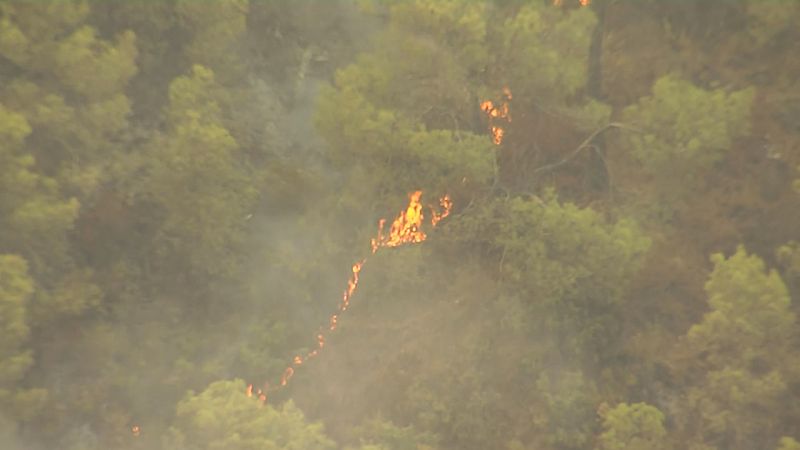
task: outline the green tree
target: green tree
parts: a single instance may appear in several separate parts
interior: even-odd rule
[[[537,386],[545,402],[547,413],[543,430],[545,434],[545,441],[555,449],[581,449],[587,447],[595,431],[594,406],[596,399],[596,388],[590,380],[586,380],[581,372],[567,372],[565,373],[543,373],[537,381]]]
[[[334,88],[323,91],[317,116],[317,124],[323,136],[331,145],[333,161],[352,174],[348,177],[360,192],[388,190],[384,183],[403,181],[406,187],[394,196],[403,195],[410,185],[422,179],[424,187],[432,184],[423,173],[439,173],[438,182],[471,195],[490,181],[497,185],[499,174],[508,173],[509,182],[529,186],[537,181],[526,170],[542,164],[541,160],[559,150],[565,140],[563,134],[552,140],[522,128],[507,141],[507,156],[499,157],[488,141],[485,121],[478,108],[482,100],[495,99],[507,84],[514,93],[511,115],[531,125],[531,129],[552,128],[554,115],[569,122],[570,132],[600,127],[608,120],[610,109],[596,102],[588,101],[582,96],[591,34],[596,19],[588,9],[566,12],[545,5],[529,3],[518,8],[509,8],[477,2],[417,0],[389,6],[389,25],[379,40],[379,49],[360,56],[354,64],[338,71]],[[436,144],[435,148],[415,158],[420,139]],[[515,134],[515,120],[506,126]],[[449,156],[451,149],[460,156],[456,159]],[[552,144],[558,148],[538,148]]]
[[[399,427],[391,422],[378,418],[374,418],[366,421],[361,425],[355,428],[354,433],[360,442],[359,447],[353,447],[351,450],[434,450],[436,440],[434,436],[428,433],[421,433],[415,430],[413,426]]]
[[[28,315],[29,302],[34,290],[34,283],[28,273],[26,261],[17,255],[3,254],[0,258],[0,417],[5,416],[11,423],[27,421],[33,418],[46,400],[46,391],[39,389],[22,389],[18,385],[34,362],[32,353],[26,346],[30,334]]]
[[[0,247],[5,251],[19,252],[30,261],[36,273],[42,273],[51,268],[62,268],[67,260],[66,253],[67,249],[66,234],[72,227],[73,221],[77,215],[78,203],[75,199],[62,199],[56,181],[35,171],[35,159],[24,147],[25,140],[32,131],[28,121],[21,114],[10,111],[0,103],[0,223],[4,232],[0,236]],[[49,274],[55,279],[58,274]]]
[[[437,104],[443,93],[435,92],[425,95],[403,77],[403,71],[428,68],[423,64],[406,64],[415,57],[407,55],[368,54],[360,58],[358,63],[336,72],[335,87],[326,89],[322,92],[315,118],[318,129],[329,144],[331,161],[349,175],[347,191],[358,192],[360,198],[368,203],[372,200],[363,196],[387,191],[391,196],[374,199],[384,204],[404,198],[409,189],[420,188],[426,190],[433,196],[443,194],[446,188],[457,186],[465,180],[470,185],[485,186],[494,177],[491,143],[486,137],[465,130],[451,129],[454,121],[447,117],[447,127],[421,116],[418,111],[428,108],[436,115],[442,109],[450,110],[447,104]],[[428,73],[411,78],[422,80],[433,78],[435,82],[451,88],[453,83],[437,80],[446,76],[443,71],[435,68]],[[459,98],[460,104],[453,107],[467,115],[473,107]],[[417,105],[410,97],[410,93],[419,93],[421,97]],[[445,64],[438,58],[432,58],[430,63]]]
[[[27,320],[27,304],[34,289],[33,282],[27,272],[27,265],[24,259],[16,255],[1,255],[0,260],[0,305],[1,318],[0,325],[0,334],[2,345],[0,349],[0,402],[5,403],[8,399],[9,393],[8,388],[13,387],[15,382],[19,381],[33,362],[31,351],[25,351],[23,346],[30,335]]]
[[[664,414],[656,408],[645,403],[637,403],[633,404],[621,403],[613,408],[607,408],[600,412],[603,422],[604,431],[599,437],[599,448],[603,450],[659,450],[667,448],[666,442],[666,431],[664,427]]]
[[[651,242],[633,221],[623,219],[609,224],[595,211],[566,202],[559,202],[552,193],[544,201],[537,197],[497,199],[471,214],[462,218],[450,228],[459,235],[457,239],[469,245],[485,243],[496,260],[498,275],[508,284],[510,296],[520,298],[531,317],[537,317],[536,322],[555,333],[564,351],[586,362],[597,362],[616,351],[620,328],[615,318],[623,304],[628,280],[636,273]]]
[[[169,95],[170,102],[167,114],[170,121],[170,131],[152,141],[147,157],[141,164],[147,172],[142,178],[135,170],[131,176],[140,206],[157,205],[157,210],[148,212],[151,221],[158,221],[152,245],[157,260],[168,265],[173,261],[182,261],[189,264],[192,274],[230,275],[235,271],[241,259],[240,249],[243,242],[246,218],[252,211],[256,195],[257,180],[245,159],[240,156],[238,144],[222,124],[222,110],[216,98],[225,94],[215,82],[213,72],[202,66],[194,66],[190,74],[176,79],[171,83]]]
[[[210,3],[202,3],[183,0],[176,2],[175,9],[179,23],[192,35],[184,50],[188,59],[191,63],[208,67],[216,73],[223,76],[223,81],[237,81],[244,73],[246,60],[241,57],[243,50],[243,40],[246,30],[246,21],[250,2],[243,0],[227,0]]]
[[[784,283],[776,271],[766,271],[764,263],[759,257],[749,254],[740,246],[735,253],[728,258],[720,254],[713,255],[714,270],[705,286],[711,311],[707,313],[700,324],[692,326],[687,335],[687,344],[694,354],[701,355],[703,366],[714,368],[729,366],[748,367],[758,359],[772,368],[778,367],[788,353],[796,317],[790,310],[790,299]]]
[[[5,80],[0,95],[8,108],[24,115],[34,131],[26,145],[40,167],[60,182],[62,188],[83,196],[90,195],[103,179],[103,175],[121,133],[127,129],[130,103],[124,91],[130,78],[135,74],[137,53],[134,33],[121,31],[113,43],[100,38],[94,28],[85,24],[89,9],[87,2],[61,2],[41,4],[4,3],[0,8],[0,54],[13,66],[15,76]]]
[[[581,129],[594,129],[608,120],[610,109],[599,103],[582,98],[579,94],[586,84],[588,73],[587,69],[591,36],[597,20],[593,12],[587,8],[572,9],[566,12],[540,2],[527,2],[512,16],[507,18],[497,29],[493,29],[489,39],[492,44],[492,53],[497,55],[490,69],[492,76],[511,86],[514,94],[514,110],[542,108],[571,117]]]
[[[781,246],[776,250],[776,256],[783,270],[783,277],[789,287],[790,294],[797,298],[798,289],[800,289],[800,242],[795,241],[791,241]],[[799,305],[795,302],[792,306],[796,309]]]
[[[709,91],[698,87],[674,75],[668,75],[656,80],[651,95],[640,99],[637,104],[625,109],[623,115],[624,121],[640,130],[626,133],[630,153],[656,181],[662,188],[676,190],[675,195],[684,193],[687,187],[697,185],[699,175],[721,159],[729,151],[734,139],[747,133],[750,127],[750,110],[754,93],[751,88],[728,93],[722,88]]]
[[[781,407],[786,391],[788,371],[795,365],[797,356],[792,350],[795,316],[791,311],[788,292],[779,275],[774,271],[767,272],[762,260],[740,248],[729,259],[718,253],[712,256],[715,267],[705,287],[711,309],[699,324],[692,326],[686,336],[683,346],[691,357],[689,370],[694,381],[688,390],[682,426],[685,432],[693,433],[699,441],[722,447],[742,449],[768,445],[765,439],[774,439],[783,417],[775,411],[789,412]]]
[[[69,256],[68,235],[78,214],[79,203],[75,198],[63,199],[57,181],[36,171],[36,160],[25,148],[24,141],[33,132],[23,115],[9,111],[0,103],[0,208],[0,224],[5,232],[0,237],[0,247],[5,251],[18,253],[30,263],[32,275],[40,287],[30,311],[37,320],[54,318],[62,314],[77,315],[99,304],[101,295],[98,287],[93,283],[91,270],[77,268]]]
[[[800,444],[794,438],[790,437],[781,437],[779,445],[776,450],[800,450]]]
[[[278,408],[268,405],[262,406],[258,400],[247,397],[245,383],[240,380],[214,382],[199,394],[190,393],[178,404],[175,422],[164,444],[167,448],[182,449],[193,449],[260,450],[264,449],[287,450],[311,450],[334,449],[334,443],[324,435],[322,424],[308,424],[301,411],[290,401]]]

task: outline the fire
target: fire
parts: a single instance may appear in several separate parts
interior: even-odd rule
[[[350,277],[339,308],[342,313],[349,307],[350,299],[354,293],[357,287],[359,279],[359,274],[365,260],[361,260],[352,266],[352,273]],[[318,338],[320,349],[324,344],[324,336],[320,334]]]
[[[335,331],[338,325],[338,314],[335,314],[330,317],[329,323],[329,327],[330,331]]]
[[[409,204],[405,211],[401,212],[391,225],[388,236],[384,235],[383,231],[385,224],[385,219],[380,219],[377,236],[371,240],[372,253],[374,254],[381,247],[396,247],[404,244],[421,242],[425,240],[427,236],[420,228],[424,217],[422,212],[423,208],[420,202],[422,191],[416,191],[409,195]]]
[[[262,405],[266,402],[267,398],[265,390],[259,389],[256,392],[256,396],[261,403]],[[250,384],[247,386],[246,393],[247,397],[253,397],[253,386],[254,385]],[[265,384],[265,389],[267,388]]]
[[[387,236],[384,232],[386,219],[379,220],[377,235],[371,239],[371,253],[375,254],[381,247],[396,247],[407,244],[419,243],[425,240],[428,235],[421,229],[423,221],[422,191],[414,191],[409,196],[409,203],[405,210],[401,211],[392,223]],[[337,329],[340,315],[349,308],[352,297],[355,293],[359,282],[359,276],[366,261],[365,257],[351,266],[351,273],[337,311],[330,316],[328,328],[331,332]],[[304,356],[298,355],[294,356],[291,363],[285,370],[280,381],[280,387],[285,387],[293,376],[296,368],[309,359],[317,356],[325,346],[326,341],[324,331],[319,331],[316,336],[317,340],[317,347]],[[439,208],[430,207],[431,213],[431,226],[435,227],[439,222],[450,214],[453,204],[449,195],[445,195],[439,199]],[[262,404],[266,403],[268,389],[266,384],[264,390],[258,389],[257,396]],[[245,393],[249,397],[253,397],[253,385],[249,384]],[[507,106],[505,112],[507,114]]]
[[[141,429],[139,425],[133,425],[131,428],[132,435],[135,437],[136,437],[140,436],[141,432]]]
[[[581,7],[585,7],[590,5],[591,4],[591,0],[578,0],[578,2]],[[559,7],[563,6],[563,0],[552,0],[552,4],[557,7]]]
[[[293,375],[294,371],[293,367],[289,366],[285,370],[283,375],[281,379],[281,386],[286,386]]]
[[[505,98],[503,102],[496,105],[490,100],[483,101],[480,105],[481,109],[487,116],[494,145],[500,145],[503,141],[505,132],[503,127],[498,124],[498,122],[511,122],[509,103],[512,99],[512,94],[509,88],[506,86],[501,89]]]
[[[441,212],[437,212],[432,206],[431,209],[431,225],[434,227],[443,219],[449,216],[451,210],[453,205],[452,201],[448,195],[444,195],[440,200],[439,204],[441,208]]]
[[[503,128],[496,126],[492,126],[491,129],[494,144],[499,146],[502,142],[504,134],[504,132]]]

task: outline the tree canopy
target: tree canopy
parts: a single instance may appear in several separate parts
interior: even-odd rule
[[[800,126],[799,3],[754,1],[412,0],[94,2],[85,0],[13,1],[0,2],[0,448],[14,450],[302,449],[391,450],[706,450],[799,449],[800,397]]]

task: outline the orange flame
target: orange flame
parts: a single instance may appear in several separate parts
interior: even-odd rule
[[[591,0],[578,0],[578,2],[581,7],[585,7],[590,5],[591,4]],[[552,0],[552,4],[557,7],[559,7],[563,6],[563,0]]]
[[[329,327],[330,331],[335,331],[338,325],[338,314],[335,314],[330,317],[329,323]]]
[[[493,143],[496,145],[500,145],[502,142],[504,134],[504,129],[498,126],[492,126],[491,129],[492,134],[493,138]]]
[[[352,274],[348,280],[347,287],[343,294],[342,302],[340,304],[339,311],[344,312],[349,306],[350,299],[354,293],[357,287],[359,279],[359,274],[365,260],[361,261],[356,263],[352,267]],[[320,342],[320,348],[321,348],[324,342],[322,342]],[[318,341],[320,337],[325,338],[321,336],[323,335],[318,335]]]
[[[443,219],[449,216],[453,203],[449,196],[450,195],[445,194],[440,200],[439,204],[441,208],[441,212],[436,212],[432,206],[431,208],[431,225],[434,227]]]
[[[141,433],[141,429],[139,425],[133,425],[131,428],[132,435],[135,437],[139,437]]]
[[[383,230],[385,223],[384,219],[379,220],[379,228],[377,236],[371,240],[372,253],[374,254],[380,247],[396,247],[404,244],[421,242],[425,240],[427,236],[420,228],[424,217],[422,212],[423,208],[420,202],[422,191],[415,191],[409,195],[409,204],[405,211],[401,212],[391,225],[388,236],[383,234]]]
[[[392,223],[388,235],[384,235],[385,219],[380,219],[378,233],[371,241],[371,250],[374,255],[380,247],[396,247],[406,244],[423,242],[427,236],[421,229],[424,217],[421,199],[422,191],[414,191],[409,196],[409,203],[405,210],[400,212],[396,219]],[[330,316],[328,328],[331,332],[337,329],[340,315],[349,308],[350,301],[358,286],[360,273],[367,259],[362,259],[352,266],[350,275],[337,312]],[[299,355],[294,356],[291,363],[285,370],[281,378],[280,387],[286,387],[295,372],[294,368],[301,365],[310,358],[316,357],[326,344],[325,336],[321,330],[316,336],[317,340],[317,348],[306,354],[305,358]],[[431,206],[431,226],[435,227],[439,222],[450,214],[453,204],[449,195],[445,195],[439,199],[439,211]],[[266,401],[268,386],[265,384],[265,390],[258,389],[257,397],[263,405]],[[249,384],[246,393],[248,397],[253,397],[253,385]]]
[[[487,115],[489,125],[489,129],[492,135],[492,140],[495,145],[499,145],[503,142],[504,134],[504,128],[496,123],[500,121],[511,122],[509,103],[512,98],[512,93],[508,87],[504,86],[502,90],[505,100],[500,104],[496,105],[490,100],[483,101],[480,105],[481,110]]]

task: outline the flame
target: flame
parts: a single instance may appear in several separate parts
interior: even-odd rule
[[[409,195],[409,204],[405,211],[401,212],[391,225],[388,236],[383,234],[385,223],[385,219],[380,220],[377,236],[371,240],[372,253],[374,254],[381,247],[395,247],[410,243],[418,243],[424,241],[427,236],[420,228],[424,218],[422,205],[420,202],[422,191],[415,191]]]
[[[415,191],[409,194],[409,205],[401,211],[392,223],[388,235],[384,234],[386,219],[379,219],[377,235],[371,239],[371,253],[375,254],[381,247],[396,247],[407,244],[423,242],[427,236],[421,229],[423,221],[422,191]],[[329,317],[328,329],[332,332],[337,329],[340,315],[349,308],[352,297],[355,293],[359,282],[359,276],[366,262],[366,257],[353,264],[349,278],[337,311]],[[297,355],[293,357],[292,362],[285,370],[280,381],[280,387],[286,387],[294,374],[295,368],[301,365],[310,358],[316,357],[325,346],[326,341],[324,331],[319,331],[316,336],[317,340],[317,347],[309,352],[305,356]],[[431,213],[431,226],[435,227],[439,222],[450,214],[453,204],[449,195],[445,195],[439,199],[439,208],[430,207]],[[265,384],[264,390],[258,389],[257,397],[263,405],[267,400],[268,385]],[[246,393],[248,397],[253,397],[253,384],[247,386]],[[506,116],[508,111],[506,106],[505,112]]]
[[[330,317],[329,322],[329,327],[330,331],[335,331],[338,325],[338,314],[335,314]]]
[[[441,212],[437,212],[432,206],[431,208],[431,225],[434,227],[443,219],[449,216],[451,210],[453,205],[451,198],[446,194],[440,199],[439,204],[441,208]]]
[[[281,386],[286,386],[293,375],[294,371],[293,367],[289,366],[285,370],[280,383]]]
[[[139,437],[141,433],[141,429],[139,425],[133,425],[131,428],[132,435],[135,437]]]
[[[578,0],[580,7],[585,7],[590,5],[591,4],[591,0]],[[559,7],[563,6],[563,0],[552,0],[552,4],[557,7]]]
[[[342,313],[349,307],[350,299],[354,293],[357,287],[359,279],[359,274],[363,265],[366,260],[362,260],[352,265],[352,273],[348,281],[347,287],[343,294],[342,300],[339,309]],[[318,342],[321,338],[320,345],[320,349],[324,343],[324,337],[320,334],[318,337]]]
[[[504,134],[504,132],[503,128],[496,126],[492,126],[491,129],[492,134],[493,138],[493,143],[496,145],[500,145],[502,142]]]
[[[512,99],[512,94],[509,87],[505,86],[501,89],[505,98],[503,102],[496,105],[490,100],[486,100],[480,103],[480,108],[487,116],[489,124],[489,129],[492,135],[492,140],[495,145],[500,145],[503,141],[505,132],[503,127],[497,124],[502,121],[510,123],[511,119],[509,103]]]

